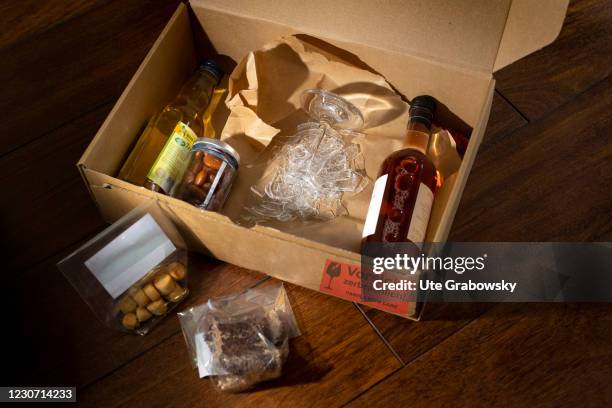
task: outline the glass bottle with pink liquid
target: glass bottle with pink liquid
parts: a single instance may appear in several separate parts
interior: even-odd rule
[[[375,183],[363,231],[362,247],[369,242],[411,242],[419,245],[424,242],[435,193],[441,184],[440,177],[435,167],[427,155],[431,125],[436,108],[436,102],[433,97],[426,95],[414,97],[409,112],[410,116],[403,149],[393,153],[385,159]]]

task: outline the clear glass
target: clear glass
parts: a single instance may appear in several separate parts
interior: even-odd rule
[[[318,219],[327,220],[346,213],[342,200],[344,193],[359,193],[367,183],[364,161],[358,144],[352,143],[352,139],[362,127],[364,122],[362,115],[354,105],[337,95],[320,89],[312,89],[304,92],[302,98],[303,108],[313,120],[298,126],[296,134],[285,143],[267,166],[263,176],[251,189],[253,199],[246,207],[245,219],[257,222],[272,220],[285,221]]]
[[[227,153],[209,146],[197,143],[192,147],[191,159],[180,186],[176,197],[200,208],[211,211],[218,211],[223,207],[238,169],[236,162],[236,158],[231,156]]]
[[[363,128],[364,124],[364,120],[362,114],[354,105],[343,98],[333,93],[319,89],[311,89],[304,91],[301,99],[302,107],[315,121],[327,124],[338,129],[348,129],[357,131]]]

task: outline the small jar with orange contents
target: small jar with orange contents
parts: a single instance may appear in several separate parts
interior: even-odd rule
[[[181,185],[177,190],[176,197],[200,208],[212,211],[217,211],[221,209],[229,193],[233,181],[238,170],[240,158],[237,152],[228,144],[219,140],[207,138],[200,138],[192,145],[191,160],[182,180]]]

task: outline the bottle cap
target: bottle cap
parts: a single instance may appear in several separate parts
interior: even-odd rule
[[[435,99],[431,96],[427,95],[422,95],[415,97],[412,101],[411,107],[420,107],[425,108],[429,110],[433,113],[435,113],[436,108],[437,104]]]
[[[424,123],[429,127],[433,119],[437,104],[435,99],[428,95],[422,95],[414,98],[412,101],[409,112],[411,120],[418,120]]]
[[[211,58],[208,58],[203,61],[199,64],[199,69],[204,69],[211,73],[216,79],[218,83],[224,74],[224,70],[222,68],[215,60]]]

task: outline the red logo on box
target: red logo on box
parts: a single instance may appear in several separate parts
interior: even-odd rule
[[[361,269],[360,265],[353,265],[335,261],[328,259],[325,264],[320,284],[320,291],[326,293],[351,301],[357,302],[382,310],[398,314],[406,314],[408,311],[408,301],[399,301],[389,296],[383,294],[379,295],[381,301],[371,302],[367,302],[363,301],[361,275]]]

